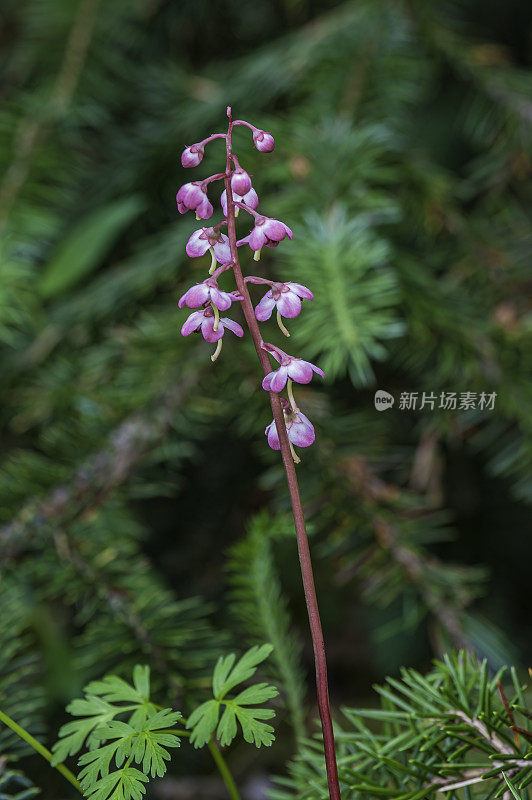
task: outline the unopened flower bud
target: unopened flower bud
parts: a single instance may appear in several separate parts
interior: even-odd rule
[[[184,168],[190,168],[198,166],[203,159],[204,151],[204,146],[197,144],[193,144],[193,145],[186,147],[181,156],[181,163]]]
[[[253,138],[256,149],[262,152],[273,152],[275,144],[274,139],[271,133],[256,129],[253,134]]]
[[[231,178],[231,186],[234,194],[242,196],[246,195],[250,190],[252,186],[251,178],[247,172],[241,168],[238,168],[233,171]]]

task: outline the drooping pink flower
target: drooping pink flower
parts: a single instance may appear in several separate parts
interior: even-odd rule
[[[208,198],[206,190],[202,182],[190,182],[182,185],[176,196],[176,200],[179,212],[183,214],[190,210],[196,211],[196,216],[200,219],[207,219],[211,217],[213,213],[213,208]]]
[[[225,311],[232,305],[233,300],[237,299],[235,295],[219,289],[216,278],[210,277],[204,281],[195,285],[188,289],[178,302],[179,309],[186,305],[190,308],[198,308],[208,302],[212,302],[218,310]]]
[[[306,287],[298,283],[290,282],[284,283],[273,283],[272,288],[268,290],[255,309],[255,313],[257,320],[264,321],[270,318],[275,307],[280,315],[287,318],[294,318],[301,312],[301,298],[306,299],[313,300],[315,295]],[[251,277],[250,282],[254,282]]]
[[[186,246],[186,253],[191,257],[198,257],[203,256],[211,247],[217,261],[222,264],[227,264],[231,262],[231,255],[228,237],[215,227],[205,228],[205,227],[195,231],[190,237]]]
[[[246,193],[242,195],[237,194],[237,193],[233,187],[233,201],[242,203],[244,205],[254,210],[259,206],[259,200],[256,191],[252,188]],[[227,193],[225,188],[221,195],[221,205],[224,216],[227,216]],[[238,211],[238,206],[235,209],[235,216]]]
[[[267,391],[279,392],[283,390],[289,378],[290,379],[301,384],[308,384],[312,379],[314,372],[324,378],[325,374],[321,369],[310,362],[290,356],[285,353],[278,348],[267,345],[263,343],[262,347],[268,351],[281,365],[279,368],[267,374],[262,382],[263,388]]]
[[[182,336],[187,336],[196,331],[200,331],[204,339],[209,342],[218,342],[224,335],[226,330],[229,330],[239,337],[243,336],[243,329],[238,323],[228,318],[219,318],[217,326],[215,330],[216,322],[215,313],[211,305],[201,310],[193,312],[184,323],[181,329]]]
[[[274,138],[271,133],[259,129],[255,129],[253,133],[253,137],[254,145],[256,149],[262,152],[273,152],[275,144]]]
[[[190,168],[197,166],[201,163],[204,155],[204,145],[197,143],[185,148],[181,156],[181,162],[183,167]]]
[[[281,400],[289,441],[296,446],[305,447],[312,445],[315,440],[315,433],[313,425],[307,417],[299,410],[292,409],[286,399],[281,398]],[[273,421],[265,428],[265,433],[270,447],[275,450],[280,450],[280,442],[275,421]]]
[[[249,235],[243,239],[238,241],[237,245],[247,244],[258,254],[263,246],[276,247],[287,235],[289,239],[293,239],[293,232],[286,224],[276,219],[264,217],[255,214],[255,226]]]

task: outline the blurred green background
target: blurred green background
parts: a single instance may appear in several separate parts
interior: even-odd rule
[[[294,228],[294,241],[264,254],[258,266],[245,253],[243,271],[308,284],[317,297],[292,324],[288,350],[324,367],[327,379],[299,389],[298,399],[319,433],[298,469],[310,530],[329,658],[332,704],[367,702],[372,682],[406,664],[423,669],[448,646],[468,646],[496,668],[507,661],[526,667],[532,654],[530,611],[532,416],[530,282],[531,234],[532,6],[524,0],[399,1],[240,0],[2,0],[1,18],[0,205],[0,328],[2,452],[0,474],[0,705],[50,743],[64,718],[63,707],[87,680],[110,670],[129,675],[133,663],[151,663],[160,696],[179,707],[204,683],[217,654],[272,638],[259,601],[275,576],[299,673],[305,725],[314,717],[312,654],[282,471],[262,432],[271,419],[250,340],[227,339],[217,365],[210,365],[211,346],[194,337],[181,338],[177,299],[192,282],[203,280],[210,259],[186,259],[183,247],[197,223],[176,211],[175,194],[181,184],[223,169],[223,146],[212,143],[200,168],[184,171],[179,163],[182,147],[226,127],[225,107],[276,136],[275,153],[258,154],[244,128],[235,133],[235,150],[254,181],[264,211]],[[268,752],[234,749],[229,756],[247,799],[261,799],[267,772],[281,773],[293,750],[290,709],[278,706],[278,743]],[[187,753],[148,797],[173,798],[224,796],[206,757]],[[402,392],[496,393],[494,409],[399,408]],[[40,763],[23,758],[24,769],[50,799],[68,791]],[[377,412],[373,395],[378,388],[394,394],[394,408]],[[10,758],[25,753],[2,732],[0,748]],[[264,324],[265,337],[284,347],[274,323]]]

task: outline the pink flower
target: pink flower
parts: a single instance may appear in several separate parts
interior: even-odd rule
[[[258,207],[259,201],[256,191],[252,188],[246,193],[242,195],[237,194],[237,193],[233,187],[232,193],[233,193],[233,202],[239,202],[254,210]],[[221,205],[224,216],[227,216],[227,193],[225,188],[221,196]],[[238,206],[235,209],[235,216],[238,212]]]
[[[276,307],[279,314],[287,318],[294,318],[301,312],[301,298],[312,300],[314,299],[312,292],[306,287],[298,283],[290,282],[284,283],[273,283],[272,287],[264,296],[255,309],[255,313],[257,320],[264,321],[270,318],[274,308]],[[254,282],[252,278],[250,282]]]
[[[253,133],[253,139],[256,149],[262,152],[273,152],[275,144],[274,139],[271,133],[267,132],[257,129],[255,129]]]
[[[190,237],[186,246],[186,253],[191,257],[198,257],[203,256],[211,247],[217,261],[222,264],[226,264],[231,262],[231,255],[228,237],[220,232],[216,227],[205,228],[194,231]]]
[[[194,332],[201,330],[204,339],[209,342],[216,342],[222,339],[226,330],[229,330],[239,337],[243,337],[243,329],[239,324],[228,318],[219,318],[217,328],[215,331],[216,318],[212,306],[208,306],[200,311],[193,312],[187,319],[181,329],[182,336],[187,336]]]
[[[283,390],[289,378],[290,379],[301,384],[308,384],[312,379],[314,371],[323,378],[326,376],[320,368],[309,362],[302,359],[289,356],[278,348],[274,348],[263,344],[263,349],[266,349],[281,365],[279,368],[269,373],[264,378],[262,384],[263,388],[267,391],[279,392]]]
[[[195,211],[198,219],[207,219],[211,217],[213,213],[213,208],[207,196],[206,190],[201,182],[189,182],[180,187],[176,197],[179,213],[183,214],[190,210]]]
[[[187,168],[191,168],[199,165],[203,158],[204,152],[204,147],[200,144],[193,144],[193,145],[186,147],[181,156],[181,162],[183,167]]]
[[[293,239],[293,233],[291,229],[281,221],[271,218],[263,217],[259,215],[255,215],[255,226],[249,235],[243,239],[237,242],[237,246],[248,243],[252,250],[260,252],[262,246],[276,247],[287,235],[289,239]]]
[[[188,289],[178,302],[179,309],[186,305],[190,308],[197,308],[210,301],[215,305],[217,309],[224,311],[228,309],[236,298],[235,296],[219,289],[216,279],[211,277],[202,282]]]
[[[290,407],[287,399],[281,398],[281,400],[289,441],[296,446],[307,447],[314,443],[315,437],[314,427],[308,418],[299,410],[295,411]],[[280,450],[280,443],[275,421],[272,421],[265,430],[269,446],[275,450]]]

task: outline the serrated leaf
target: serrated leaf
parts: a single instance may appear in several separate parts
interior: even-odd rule
[[[96,729],[113,719],[117,712],[116,708],[100,698],[88,695],[85,699],[74,700],[66,709],[72,714],[83,718],[69,722],[62,726],[59,732],[60,739],[53,747],[53,758],[51,763],[54,766],[61,762],[68,756],[78,753],[88,739],[94,747],[98,744],[99,740],[94,733]]]
[[[213,699],[202,704],[194,710],[188,719],[187,724],[187,728],[192,729],[190,740],[195,748],[201,747],[209,741],[216,728],[218,721],[220,703]]]
[[[234,654],[231,662],[231,656],[219,660],[215,668],[213,678],[213,692],[216,699],[221,700],[228,691],[238,684],[243,682],[251,677],[256,671],[257,666],[269,656],[273,649],[272,644],[265,644],[261,646],[254,646],[247,651],[231,669],[234,659]]]
[[[275,716],[275,712],[271,709],[255,708],[245,708],[235,705],[234,710],[239,723],[240,723],[245,741],[253,743],[259,748],[261,745],[270,746],[275,737],[273,727],[260,720],[269,719]]]
[[[260,704],[279,695],[279,691],[274,687],[266,683],[259,683],[246,688],[236,696],[233,698],[233,702],[238,705]]]
[[[93,800],[139,800],[145,792],[146,788],[144,784],[148,782],[148,777],[136,768],[130,767],[125,768],[109,774],[102,778],[95,784],[91,787],[85,790],[85,796],[89,797]]]

